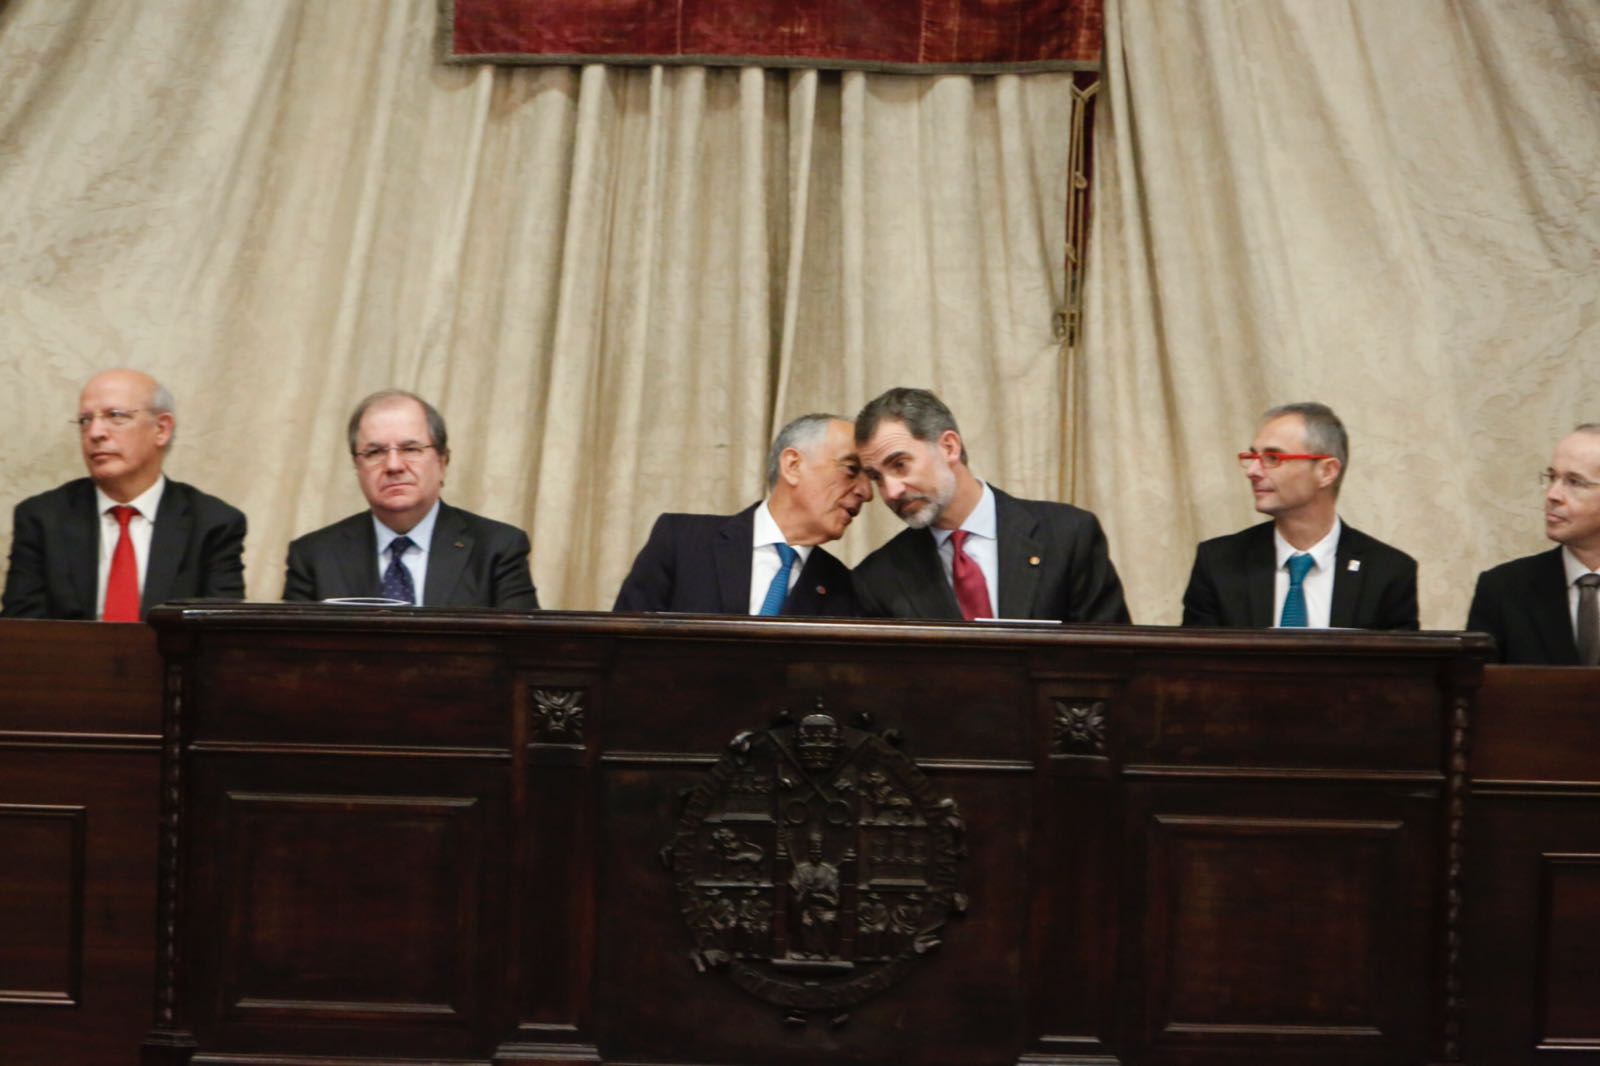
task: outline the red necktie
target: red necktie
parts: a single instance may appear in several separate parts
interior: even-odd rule
[[[979,565],[963,551],[963,544],[969,533],[964,530],[957,530],[950,535],[953,548],[952,573],[955,595],[965,620],[993,617],[986,581]]]
[[[114,506],[110,511],[120,524],[120,532],[109,570],[102,620],[106,622],[138,622],[140,618],[140,605],[137,563],[129,529],[129,521],[139,512],[131,506]]]

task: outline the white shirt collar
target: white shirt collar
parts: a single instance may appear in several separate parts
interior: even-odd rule
[[[1567,586],[1571,587],[1582,577],[1590,573],[1599,571],[1592,571],[1582,563],[1567,545],[1563,545],[1561,550]]]
[[[786,538],[770,512],[770,497],[755,509],[753,527],[752,551],[770,545],[774,547],[778,544],[787,544]],[[792,545],[802,564],[808,561],[813,545]]]
[[[434,504],[422,519],[411,529],[404,534],[411,540],[414,547],[424,553],[428,553],[441,501],[436,499]],[[372,519],[376,535],[378,552],[381,557],[387,552],[392,541],[403,534],[396,533],[374,515]]]
[[[1334,522],[1328,533],[1307,551],[1313,558],[1315,570],[1321,572],[1331,572],[1335,563],[1338,542],[1342,528],[1342,521],[1336,516]],[[1291,556],[1301,554],[1301,550],[1293,547],[1275,526],[1273,533],[1276,557],[1276,569],[1282,570]]]
[[[134,507],[138,514],[153,525],[160,501],[164,492],[166,480],[163,474],[145,491],[125,505]],[[96,485],[95,490],[97,501],[98,513],[103,517],[110,508],[121,505]]]
[[[978,502],[959,528],[972,535],[997,541],[997,521],[995,496],[986,482],[980,481],[982,492]],[[936,528],[932,530],[937,547],[942,547],[954,530]]]

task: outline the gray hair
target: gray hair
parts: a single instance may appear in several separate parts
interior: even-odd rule
[[[779,479],[781,458],[784,451],[793,448],[808,455],[825,439],[829,425],[835,421],[849,421],[840,416],[826,413],[813,413],[800,416],[787,423],[778,433],[768,453],[765,472],[767,492],[771,492]]]
[[[1349,466],[1349,448],[1347,432],[1342,422],[1329,406],[1315,402],[1299,402],[1276,406],[1266,411],[1258,422],[1262,424],[1284,416],[1299,415],[1304,423],[1304,445],[1310,452],[1332,456],[1340,461],[1340,472],[1333,486],[1337,491]]]
[[[423,409],[430,438],[430,442],[440,457],[448,457],[448,438],[446,424],[441,414],[428,402],[412,392],[398,389],[385,389],[371,394],[361,400],[352,413],[347,426],[348,445],[351,455],[355,455],[360,423],[369,409],[376,405],[399,399],[412,400]]]
[[[165,447],[170,449],[175,440],[176,435],[175,400],[170,390],[163,384],[153,379],[154,384],[148,404],[148,410],[158,417],[162,414],[170,415],[173,419],[172,428],[169,434],[169,438]]]
[[[913,438],[923,442],[935,442],[946,430],[961,434],[950,409],[931,391],[916,388],[898,387],[886,391],[863,407],[855,422],[855,435],[858,445],[870,440],[881,422],[891,420],[901,421]],[[963,440],[960,461],[965,465],[969,461]]]
[[[1588,422],[1577,425],[1572,432],[1576,433],[1581,432],[1593,434],[1600,434],[1600,422]]]

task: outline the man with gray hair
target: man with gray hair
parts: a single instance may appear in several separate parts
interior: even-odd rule
[[[835,415],[809,414],[791,421],[779,432],[769,452],[766,468],[767,498],[732,516],[669,513],[660,516],[618,594],[613,611],[662,611],[739,615],[798,615],[852,617],[858,613],[848,568],[819,546],[838,539],[873,493],[856,456],[851,423]]]
[[[1479,575],[1465,628],[1493,635],[1501,662],[1543,665],[1600,666],[1600,423],[1582,423],[1558,443],[1543,476],[1545,533],[1555,548],[1501,564]]]
[[[882,494],[885,504],[910,527],[863,560],[854,571],[857,595],[867,616],[964,620],[987,618],[1126,624],[1130,618],[1104,534],[1094,514],[1068,504],[1015,498],[975,477],[968,466],[967,451],[951,411],[931,391],[895,387],[868,403],[856,418],[855,436],[865,470]]]
[[[121,368],[96,374],[83,389],[74,423],[89,476],[25,500],[15,510],[11,553],[3,600],[4,616],[136,622],[152,607],[173,598],[243,599],[244,591],[242,552],[247,523],[244,514],[218,499],[163,475],[163,466],[175,434],[176,416],[171,393],[150,375]]]
[[[1276,406],[1263,414],[1250,449],[1237,457],[1251,485],[1256,509],[1273,520],[1199,544],[1183,604],[1183,625],[1216,627],[1355,628],[1387,630],[1418,630],[1417,563],[1408,555],[1342,523],[1336,510],[1337,496],[1348,465],[1348,438],[1342,422],[1327,405],[1307,402]]]

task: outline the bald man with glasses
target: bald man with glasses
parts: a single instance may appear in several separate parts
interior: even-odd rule
[[[539,607],[529,565],[530,543],[523,530],[448,505],[440,498],[450,458],[446,424],[436,409],[418,396],[399,390],[387,390],[367,396],[353,411],[347,427],[348,443],[357,478],[370,509],[294,540],[289,547],[283,600],[296,601],[376,597],[424,607],[470,607],[533,610]]]
[[[1417,565],[1410,556],[1343,523],[1337,513],[1337,497],[1348,463],[1348,439],[1344,426],[1331,409],[1321,403],[1297,403],[1272,408],[1262,416],[1251,448],[1237,457],[1251,485],[1256,510],[1273,519],[1239,532],[1200,543],[1183,601],[1184,626],[1263,628],[1355,628],[1385,630],[1418,630]]]
[[[138,623],[150,608],[172,599],[208,598],[238,600],[244,597],[242,550],[248,524],[241,511],[186,484],[168,479],[162,471],[177,429],[173,395],[149,374],[120,368],[96,374],[82,389],[77,415],[71,419],[89,475],[23,501],[15,509],[11,555],[3,598],[4,616]]]

